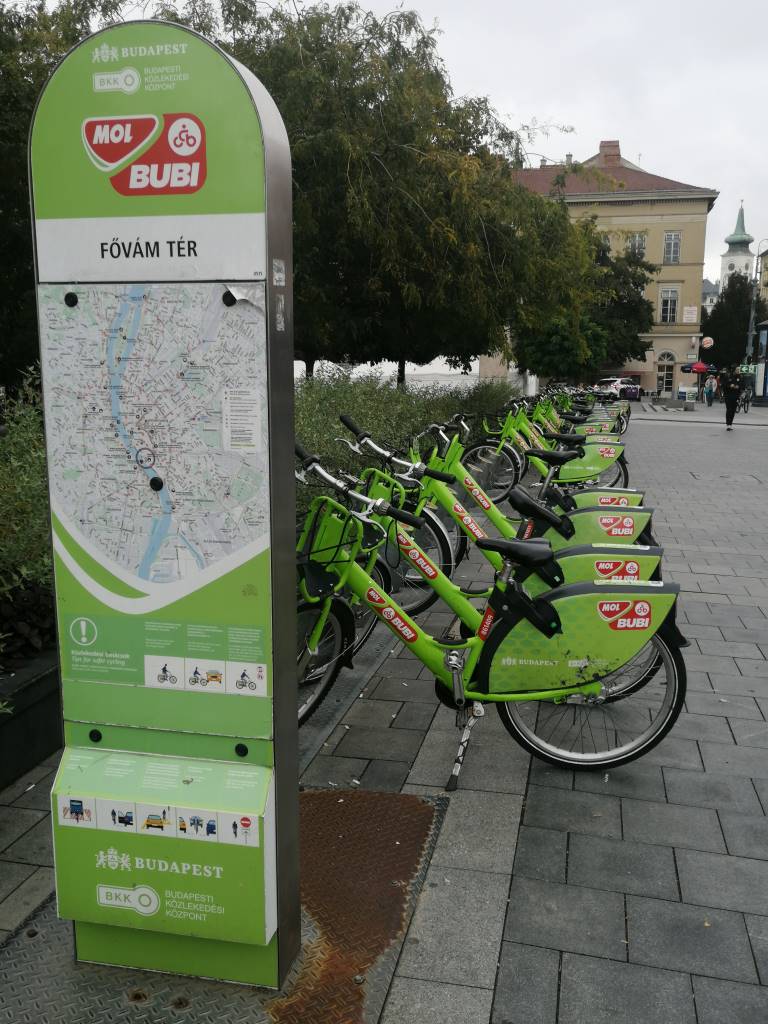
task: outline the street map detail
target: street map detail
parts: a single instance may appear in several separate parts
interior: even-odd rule
[[[85,550],[117,575],[148,591],[164,584],[194,584],[197,574],[216,575],[215,565],[260,541],[268,545],[268,501],[265,285],[181,284],[40,285],[38,294],[53,510]]]

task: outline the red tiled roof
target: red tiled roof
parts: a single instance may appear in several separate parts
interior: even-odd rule
[[[598,194],[602,193],[668,191],[685,191],[711,195],[716,194],[715,190],[691,185],[638,169],[624,166],[606,166],[581,165],[578,171],[569,169],[563,164],[551,164],[543,167],[523,169],[515,172],[515,178],[521,185],[539,194],[548,195],[553,190],[555,177],[565,173],[565,180],[560,189],[564,195]]]

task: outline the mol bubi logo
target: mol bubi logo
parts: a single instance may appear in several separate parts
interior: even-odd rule
[[[95,117],[87,118],[82,124],[82,138],[86,152],[96,167],[109,175],[112,187],[122,196],[172,195],[196,193],[205,183],[207,172],[205,127],[195,115],[187,114],[164,114],[161,121],[155,114]]]
[[[611,458],[615,457],[616,453],[616,449],[613,447],[604,446],[600,446],[598,450],[601,456],[607,458]]]
[[[627,506],[629,502],[627,496],[617,496],[601,495],[598,499],[598,504],[601,506]]]
[[[598,602],[597,609],[600,616],[604,621],[608,622],[611,629],[619,631],[628,630],[644,630],[649,628],[651,623],[651,606],[647,600],[605,600]]]
[[[372,587],[369,587],[366,593],[366,600],[388,625],[407,643],[414,643],[418,637],[417,633],[388,602],[387,598]]]
[[[635,522],[632,516],[624,516],[618,515],[612,516],[607,515],[599,517],[599,526],[610,536],[623,536],[630,537],[634,534]]]
[[[639,580],[639,563],[634,560],[616,559],[614,560],[595,560],[595,570],[599,577],[607,579],[630,580]]]
[[[427,579],[435,579],[437,576],[437,570],[433,563],[417,548],[414,545],[411,539],[403,531],[397,530],[397,537],[398,544],[402,552]]]

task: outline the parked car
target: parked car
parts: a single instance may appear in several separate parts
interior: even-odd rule
[[[602,379],[597,382],[596,386],[604,390],[610,390],[618,397],[636,401],[640,399],[641,391],[640,385],[635,381],[630,378],[614,377],[608,377]]]

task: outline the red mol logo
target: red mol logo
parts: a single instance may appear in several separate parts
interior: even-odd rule
[[[600,577],[627,580],[637,580],[639,577],[639,564],[633,560],[599,560],[595,562],[595,570]]]
[[[371,605],[383,607],[387,603],[385,597],[372,587],[369,587],[366,593],[366,599]]]
[[[613,496],[603,495],[598,497],[598,504],[601,506],[628,506],[628,499],[624,496]]]
[[[601,528],[610,536],[632,536],[635,528],[635,520],[630,516],[600,516],[598,521]]]
[[[651,623],[651,607],[648,601],[644,600],[631,601],[627,600],[618,600],[614,601],[599,601],[597,607],[598,613],[603,620],[609,623],[610,628],[614,630],[644,630],[649,628]]]
[[[141,115],[121,117],[97,117],[86,119],[81,127],[86,152],[99,169],[110,174],[120,168],[109,180],[113,188],[123,196],[189,194],[198,191],[205,183],[207,171],[205,127],[194,114],[164,114],[162,128],[156,115]]]

